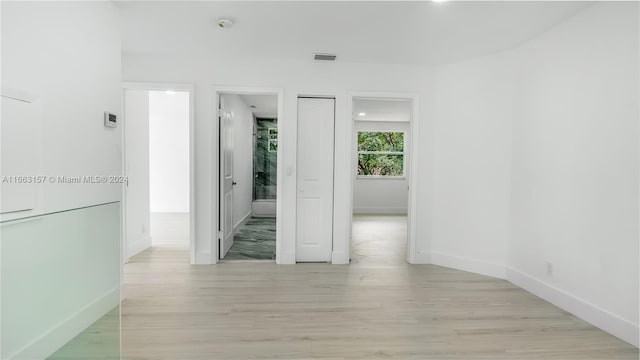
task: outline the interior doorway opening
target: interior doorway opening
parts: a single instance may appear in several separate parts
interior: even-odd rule
[[[193,108],[193,88],[189,85],[133,83],[125,83],[123,93],[124,114],[123,129],[123,171],[127,178],[123,199],[124,203],[124,248],[126,261],[137,254],[149,248],[165,248],[169,247],[189,249],[190,263],[194,262],[194,250],[193,231],[194,227],[192,118]]]
[[[410,98],[352,97],[352,110],[353,129],[352,138],[352,161],[353,171],[351,255],[351,264],[389,264],[410,261],[409,252],[409,227],[410,201],[409,191],[412,178],[411,166],[412,124],[414,100]]]
[[[275,261],[277,257],[278,187],[279,152],[278,148],[279,122],[279,101],[277,93],[263,93],[236,91],[222,91],[217,93],[219,137],[219,191],[217,260],[232,261]]]

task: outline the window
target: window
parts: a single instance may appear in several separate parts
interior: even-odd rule
[[[400,177],[404,176],[404,132],[358,132],[358,176]]]

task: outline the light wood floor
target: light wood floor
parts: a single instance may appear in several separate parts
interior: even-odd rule
[[[404,217],[356,217],[352,265],[343,266],[319,264],[277,265],[273,263],[228,263],[212,266],[190,266],[186,250],[174,247],[150,249],[133,258],[125,267],[128,296],[122,307],[122,350],[125,359],[479,359],[638,359],[638,350],[556,307],[505,281],[436,266],[406,264]],[[385,248],[394,252],[379,251]]]

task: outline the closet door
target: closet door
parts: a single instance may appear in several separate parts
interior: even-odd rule
[[[333,216],[334,133],[335,111],[335,100],[327,98],[298,98],[298,118],[297,188],[296,255],[296,262],[330,262],[332,250]]]

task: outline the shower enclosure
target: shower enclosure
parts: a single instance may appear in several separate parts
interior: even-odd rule
[[[253,212],[254,216],[267,216],[271,217],[276,215],[276,193],[277,171],[277,156],[278,140],[277,119],[256,118],[254,121],[254,149],[253,172],[254,177],[253,186]]]

